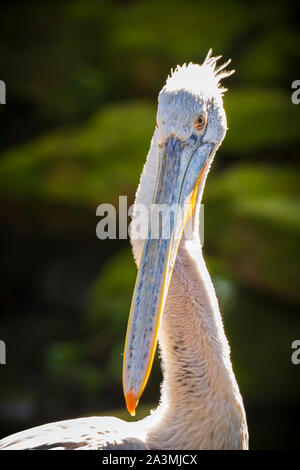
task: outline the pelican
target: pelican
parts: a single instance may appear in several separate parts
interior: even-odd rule
[[[217,62],[220,57],[212,57],[210,50],[202,65],[188,63],[172,71],[159,95],[156,124],[147,159],[136,195],[132,221],[137,220],[140,207],[162,206],[175,207],[174,217],[169,219],[169,237],[151,237],[152,224],[146,237],[130,235],[138,272],[131,307],[125,344],[123,368],[123,388],[128,412],[133,415],[148,380],[158,339],[162,363],[163,379],[159,406],[148,417],[136,422],[125,422],[117,418],[105,417],[78,418],[44,425],[9,436],[0,441],[1,449],[222,449],[248,449],[248,432],[244,406],[231,363],[229,346],[226,337],[215,291],[203,258],[199,232],[199,210],[206,178],[215,154],[225,135],[227,126],[222,97],[225,90],[219,82],[234,72],[224,70],[230,61],[218,67]]]

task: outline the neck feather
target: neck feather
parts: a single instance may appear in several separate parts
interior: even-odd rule
[[[160,445],[164,448],[191,449],[238,449],[247,448],[248,444],[247,426],[243,404],[231,365],[230,352],[213,286],[204,262],[199,243],[192,241],[181,244],[175,266],[160,330],[159,342],[164,376],[161,401],[160,405],[150,418],[151,423],[148,435],[149,444],[155,448]]]
[[[245,413],[242,400],[231,365],[229,345],[226,338],[215,292],[203,258],[199,237],[199,210],[205,182],[211,161],[207,166],[198,189],[196,209],[188,224],[192,224],[193,240],[181,240],[162,318],[159,336],[159,345],[162,362],[163,376],[162,393],[160,405],[151,415],[143,421],[147,436],[147,442],[150,448],[160,449],[240,449],[248,447],[248,434]],[[142,203],[150,208],[158,169],[158,151],[155,133],[154,135],[136,196],[136,203]],[[135,259],[138,265],[144,241],[134,240],[133,247]]]

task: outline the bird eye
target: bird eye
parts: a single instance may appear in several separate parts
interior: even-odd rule
[[[194,124],[194,128],[197,130],[201,131],[202,130],[206,127],[207,121],[207,116],[205,112],[202,112],[197,118]]]

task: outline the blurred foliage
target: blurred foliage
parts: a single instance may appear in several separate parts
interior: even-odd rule
[[[234,129],[236,132],[230,132],[224,142],[224,150],[233,155],[239,158],[250,159],[256,159],[259,163],[261,152],[274,151],[274,158],[278,155],[279,162],[284,163],[280,150],[286,154],[286,145],[290,147],[292,152],[290,159],[294,157],[293,146],[299,145],[300,138],[299,133],[299,109],[295,106],[291,106],[290,98],[286,92],[279,89],[269,89],[264,87],[257,89],[250,87],[232,91],[225,96],[225,104],[227,112],[229,129]],[[289,157],[284,156],[288,161]]]
[[[0,53],[0,78],[7,84],[7,104],[0,107],[1,140],[0,145],[0,204],[2,227],[2,313],[0,337],[7,342],[7,365],[1,368],[0,430],[3,435],[41,422],[73,416],[109,413],[125,418],[121,382],[122,354],[127,318],[136,272],[128,241],[98,241],[95,235],[97,205],[103,202],[117,204],[119,195],[128,195],[128,204],[132,203],[155,123],[156,98],[172,66],[189,61],[201,62],[211,46],[215,54],[231,57],[236,73],[225,84],[230,90],[224,98],[229,130],[208,179],[204,196],[205,210],[205,253],[217,292],[231,346],[234,366],[247,410],[252,448],[284,448],[297,446],[297,417],[299,413],[299,369],[291,364],[291,342],[299,336],[299,190],[299,142],[300,108],[291,103],[291,82],[298,78],[296,69],[299,59],[299,31],[292,2],[252,2],[250,7],[234,0],[213,3],[194,1],[176,4],[170,1],[56,1],[40,3],[30,0],[25,3],[8,1],[1,10]],[[158,402],[161,375],[157,358],[143,401],[140,417]]]
[[[134,194],[137,178],[141,170],[153,128],[155,114],[154,107],[146,103],[137,102],[129,104],[112,105],[102,110],[79,128],[60,130],[37,139],[20,148],[11,150],[3,154],[0,165],[0,184],[6,198],[37,204],[54,203],[77,204],[93,209],[101,202],[110,202],[117,203],[119,194]]]
[[[298,193],[298,175],[292,167],[278,168],[273,165],[261,164],[255,166],[251,163],[241,165],[237,165],[231,170],[212,177],[212,182],[208,186],[205,198],[206,205],[205,228],[209,235],[207,243],[213,249],[213,253],[222,259],[237,282],[241,282],[270,294],[277,295],[291,301],[300,301],[298,287],[299,277],[299,254],[297,247],[300,231],[299,215],[300,209],[300,203]],[[220,238],[220,227],[222,227],[222,235]],[[238,244],[232,241],[239,240]]]

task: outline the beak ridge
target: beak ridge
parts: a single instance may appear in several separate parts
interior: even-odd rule
[[[128,411],[133,417],[140,397],[146,385],[151,369],[156,348],[161,317],[164,307],[181,237],[186,223],[193,211],[190,206],[195,204],[198,186],[206,163],[212,152],[212,144],[203,143],[202,140],[194,136],[185,143],[174,137],[170,137],[161,150],[159,175],[153,200],[155,206],[171,208],[175,206],[174,217],[166,219],[163,212],[162,232],[168,227],[168,237],[152,238],[152,230],[156,222],[151,219],[148,236],[145,242],[134,291],[127,330],[123,362],[123,388]]]

